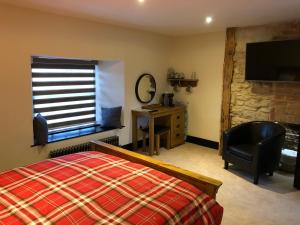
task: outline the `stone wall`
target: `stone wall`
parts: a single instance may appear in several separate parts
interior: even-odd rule
[[[245,81],[245,77],[246,43],[251,42],[257,42],[275,40],[282,40],[300,38],[300,21],[297,22],[273,25],[259,26],[255,27],[239,28],[236,29],[236,47],[234,57],[234,67],[233,78],[231,86],[231,100],[230,109],[231,125],[234,126],[243,122],[254,120],[270,120],[296,124],[300,124],[300,83],[258,82],[251,82]]]

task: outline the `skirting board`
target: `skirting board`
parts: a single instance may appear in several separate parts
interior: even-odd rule
[[[129,150],[133,150],[133,143],[128,143],[130,144],[123,145],[122,148]],[[143,142],[144,141],[140,140],[138,142],[138,148],[141,148],[143,146]],[[147,138],[147,142],[148,144],[148,140]]]
[[[219,148],[219,143],[214,141],[208,140],[205,139],[192,136],[187,136],[186,141],[187,142],[199,145],[210,148],[218,150]]]
[[[133,143],[131,143],[121,146],[123,148],[127,150],[133,150]]]
[[[219,143],[213,141],[200,138],[192,136],[187,136],[186,142],[187,142],[199,145],[210,148],[218,150],[219,148]],[[133,148],[133,144],[131,143],[124,145],[121,147],[124,148],[128,150],[132,150]],[[138,146],[139,148],[142,147],[142,140],[138,141]]]

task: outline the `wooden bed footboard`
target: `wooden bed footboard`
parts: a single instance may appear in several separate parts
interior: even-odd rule
[[[171,176],[175,177],[193,185],[197,187],[204,192],[213,198],[216,198],[217,191],[222,184],[222,182],[218,180],[208,177],[202,175],[191,171],[186,170],[158,160],[152,158],[147,156],[130,151],[99,141],[91,141],[92,145],[91,150],[105,153],[119,157],[127,160],[133,162],[145,165],[146,166],[158,170]]]

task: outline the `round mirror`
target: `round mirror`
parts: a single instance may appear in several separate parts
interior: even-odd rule
[[[143,74],[138,78],[138,79],[136,83],[135,90],[136,96],[138,100],[142,103],[148,103],[154,98],[156,91],[156,83],[154,77],[150,74],[145,74],[147,73]]]

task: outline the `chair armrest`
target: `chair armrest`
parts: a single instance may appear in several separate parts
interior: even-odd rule
[[[263,146],[268,144],[271,143],[275,142],[280,140],[280,139],[285,137],[285,132],[278,132],[278,133],[274,135],[259,142],[258,145]]]
[[[259,142],[258,145],[263,147],[263,146],[267,145],[273,141],[276,140],[275,136],[271,136],[273,137],[270,137]]]
[[[276,154],[277,159],[281,154],[281,149],[282,149],[285,137],[285,132],[280,132],[275,135],[266,139],[263,140],[258,143],[258,153],[256,154],[263,155],[268,154],[271,152],[274,158]],[[267,153],[268,151],[269,153]]]
[[[258,143],[258,151],[259,157],[262,157],[263,164],[266,171],[271,172],[277,169],[278,169],[278,167],[281,155],[281,151],[284,143],[285,136],[285,132],[278,132],[277,134],[273,136],[263,140]]]

